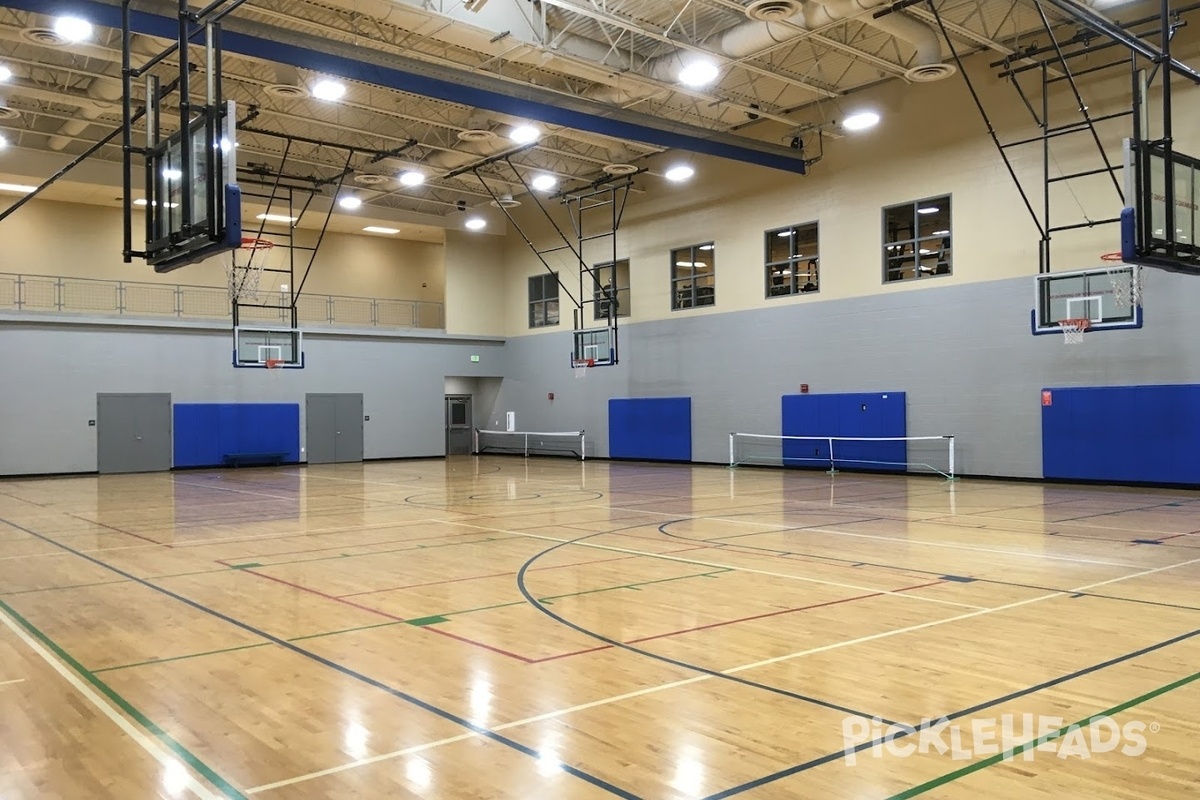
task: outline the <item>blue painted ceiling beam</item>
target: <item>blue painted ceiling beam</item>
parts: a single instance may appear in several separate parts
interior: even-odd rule
[[[800,174],[805,173],[805,160],[799,151],[734,135],[674,122],[530,86],[514,84],[482,74],[444,68],[402,56],[392,55],[230,16],[223,21],[223,48],[228,52],[468,106],[631,141],[719,157]],[[120,29],[120,0],[0,0],[0,6],[54,16],[69,11],[84,16],[95,24]],[[178,36],[173,4],[140,2],[133,7],[155,11],[136,11],[132,16],[133,32],[173,40]]]

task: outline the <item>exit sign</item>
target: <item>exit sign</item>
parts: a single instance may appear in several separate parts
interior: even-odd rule
[[[477,363],[480,362],[480,356],[476,355],[471,355],[469,360],[473,363]]]

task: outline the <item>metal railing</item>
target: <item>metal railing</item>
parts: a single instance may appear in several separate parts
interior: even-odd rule
[[[0,273],[0,310],[73,313],[110,316],[204,320],[231,320],[231,303],[226,288]],[[436,302],[310,294],[298,297],[296,304],[300,325],[361,326],[397,328],[444,329],[444,304]],[[241,308],[241,320],[260,324],[290,325],[290,295],[279,292],[259,292],[259,299],[266,308]]]

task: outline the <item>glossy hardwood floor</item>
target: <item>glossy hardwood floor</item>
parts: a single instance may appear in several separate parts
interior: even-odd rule
[[[1195,798],[1200,763],[1200,493],[723,468],[465,457],[434,461],[0,482],[0,796],[5,800],[179,797],[346,798],[856,798]]]

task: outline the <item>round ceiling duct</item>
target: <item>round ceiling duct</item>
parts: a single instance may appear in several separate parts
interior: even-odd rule
[[[490,205],[500,208],[513,208],[521,205],[520,201],[516,200],[510,195],[503,195],[498,198],[491,201]]]
[[[269,94],[278,97],[286,99],[304,99],[310,96],[309,92],[303,85],[287,84],[273,84],[265,87],[264,91]]]
[[[497,135],[492,131],[483,129],[468,129],[459,132],[457,135],[458,140],[465,142],[484,142],[493,140]]]
[[[802,12],[802,4],[797,0],[756,0],[745,7],[745,14],[751,19],[759,21],[774,22],[783,21]]]
[[[365,173],[367,174],[358,174],[354,176],[353,180],[360,185],[369,186],[376,186],[384,184],[389,180],[387,176],[376,174]]]
[[[22,30],[20,33],[21,38],[31,43],[42,46],[59,47],[67,44],[67,40],[61,35],[51,28],[41,27],[30,27]]]
[[[615,163],[606,165],[602,168],[605,173],[612,176],[621,176],[630,175],[637,172],[638,168],[631,164]]]
[[[923,83],[939,81],[956,74],[956,68],[953,64],[939,63],[914,67],[906,71],[905,78],[910,81]]]

